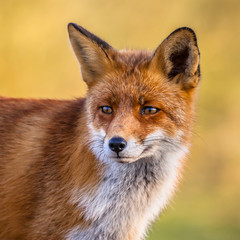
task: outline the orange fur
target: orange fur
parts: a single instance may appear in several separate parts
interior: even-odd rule
[[[194,113],[194,105],[199,74],[198,70],[199,58],[198,49],[194,45],[194,34],[188,30],[179,31],[166,39],[154,53],[147,51],[125,51],[119,52],[103,42],[99,42],[89,33],[70,24],[69,28],[70,38],[77,57],[81,65],[83,77],[89,88],[86,99],[81,99],[65,101],[51,100],[41,100],[0,98],[0,240],[59,240],[64,239],[66,232],[78,226],[86,229],[92,224],[85,214],[84,206],[80,206],[71,198],[80,191],[82,195],[95,193],[106,166],[99,162],[91,150],[91,137],[88,127],[90,122],[95,130],[103,129],[109,139],[117,135],[121,136],[127,141],[131,138],[137,139],[141,143],[160,126],[169,137],[175,137],[179,130],[183,135],[181,144],[186,145],[190,142],[190,135]],[[169,60],[178,40],[191,48],[191,63],[185,72],[177,72],[181,67],[177,66],[174,71],[174,64]],[[146,106],[155,106],[161,110],[157,115],[140,115],[141,107]],[[125,240],[136,240],[138,226],[131,225],[126,236]],[[114,110],[114,114],[110,115],[103,114],[98,107],[109,104]],[[176,74],[169,80],[169,73]],[[172,58],[179,57],[173,54]]]
[[[92,155],[84,146],[79,144],[82,140],[78,134],[79,131],[84,138],[88,137],[84,125],[79,125],[77,121],[85,122],[84,109],[84,99],[74,101],[32,100],[8,99],[0,99],[0,130],[1,134],[0,143],[1,150],[0,155],[1,162],[0,169],[0,207],[0,230],[0,236],[4,239],[47,239],[48,233],[43,234],[46,227],[51,229],[57,227],[60,234],[65,230],[83,221],[79,216],[80,212],[77,207],[68,203],[69,195],[69,189],[84,188],[86,185],[94,187],[97,183],[100,173],[100,169]],[[53,239],[61,239],[61,236],[57,234]],[[80,163],[77,159],[81,159]],[[38,231],[34,231],[37,227]]]

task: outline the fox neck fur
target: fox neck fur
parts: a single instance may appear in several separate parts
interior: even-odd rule
[[[105,162],[106,166],[103,170],[103,176],[97,188],[87,194],[82,194],[82,190],[73,192],[72,201],[80,206],[84,206],[87,219],[92,222],[92,227],[84,230],[80,227],[76,227],[67,235],[67,239],[71,240],[86,239],[107,239],[112,240],[117,239],[122,240],[141,239],[145,236],[147,227],[157,216],[159,212],[164,208],[175,189],[184,158],[188,151],[188,148],[179,144],[177,139],[172,139],[167,142],[163,143],[157,154],[151,157],[147,157],[130,164],[124,164],[116,162]],[[94,148],[97,157],[99,157],[99,152]],[[96,136],[99,133],[92,133]]]

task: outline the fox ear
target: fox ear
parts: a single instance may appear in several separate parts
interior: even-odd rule
[[[93,85],[100,77],[102,75],[110,68],[111,64],[111,60],[109,57],[107,52],[113,48],[104,41],[99,38],[82,27],[77,25],[78,24],[70,23],[68,25],[68,29],[70,41],[76,56],[80,64],[83,79],[87,84],[89,86]]]
[[[200,69],[199,62],[200,54],[198,49],[196,36],[193,30],[189,28],[184,27],[176,30],[165,39],[156,50],[154,54],[150,63],[150,67],[154,69],[154,71],[160,71],[170,80],[174,81],[178,84],[181,84],[182,89],[187,90],[196,87],[199,81],[200,77]]]

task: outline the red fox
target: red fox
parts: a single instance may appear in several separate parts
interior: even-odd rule
[[[200,80],[199,53],[195,32],[187,27],[177,29],[164,40],[155,51],[124,50],[118,51],[107,43],[80,26],[70,22],[68,28],[71,44],[81,67],[82,76],[88,87],[86,98],[71,100],[43,100],[0,98],[0,240],[137,240],[144,239],[149,225],[165,207],[176,187],[185,157],[188,152],[194,116],[194,105]]]

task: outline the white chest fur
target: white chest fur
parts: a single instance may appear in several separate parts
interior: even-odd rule
[[[174,190],[174,186],[177,180],[179,167],[181,166],[181,160],[187,151],[183,146],[168,153],[161,152],[160,156],[149,159],[141,159],[134,163],[128,164],[124,164],[113,162],[107,166],[104,178],[96,191],[92,194],[87,196],[85,195],[78,198],[78,205],[85,208],[85,215],[93,224],[89,229],[84,230],[79,227],[71,230],[67,235],[66,239],[71,240],[136,240],[143,239],[145,233],[148,225],[159,213],[163,209]],[[73,197],[76,201],[76,196]]]

